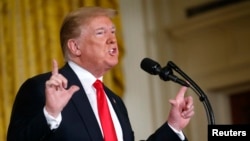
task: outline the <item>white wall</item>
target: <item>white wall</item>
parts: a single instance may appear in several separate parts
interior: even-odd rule
[[[153,124],[152,121],[152,113],[153,109],[150,99],[151,98],[150,93],[150,87],[148,87],[148,79],[145,74],[140,68],[140,62],[142,58],[146,56],[145,44],[144,24],[143,25],[141,1],[139,0],[121,0],[120,9],[122,20],[123,29],[124,37],[125,50],[124,67],[126,83],[125,82],[126,88],[124,98],[125,103],[127,106],[130,118],[135,134],[136,140],[145,139],[147,134],[152,131]]]
[[[158,36],[157,30],[154,20],[154,16],[152,11],[154,10],[151,3],[155,1],[145,0],[120,0],[120,12],[122,20],[125,47],[124,70],[125,68],[126,90],[124,96],[124,100],[127,106],[131,122],[135,132],[135,136],[136,140],[145,139],[151,134],[160,126],[166,121],[168,113],[169,107],[168,99],[175,97],[176,89],[170,88],[171,84],[160,80],[158,76],[153,76],[143,71],[140,67],[140,63],[143,58],[148,57],[155,59],[159,58],[158,54],[159,54],[158,50],[154,48],[157,46],[155,36]],[[163,65],[167,62],[159,62]]]

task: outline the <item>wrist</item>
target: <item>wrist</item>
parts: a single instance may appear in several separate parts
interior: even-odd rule
[[[56,111],[52,112],[53,111],[49,109],[51,108],[48,108],[45,104],[44,111],[45,109],[47,113],[51,116],[55,118],[57,118],[59,116],[60,112],[54,112]]]
[[[173,120],[169,120],[168,123],[169,126],[176,131],[180,132],[181,131],[183,130],[178,126],[177,122]]]

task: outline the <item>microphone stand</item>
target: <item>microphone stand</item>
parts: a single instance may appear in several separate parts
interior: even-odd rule
[[[167,65],[169,66],[177,72],[184,78],[188,81],[191,86],[190,88],[199,96],[199,100],[203,103],[204,107],[205,108],[208,121],[208,124],[213,125],[215,124],[215,120],[213,110],[209,101],[206,95],[198,85],[186,74],[177,66],[171,61],[169,61]]]

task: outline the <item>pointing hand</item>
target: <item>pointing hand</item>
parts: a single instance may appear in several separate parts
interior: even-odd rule
[[[46,81],[45,88],[46,101],[45,108],[46,110],[51,116],[56,117],[59,115],[70,99],[75,92],[79,90],[79,87],[75,85],[70,86],[67,90],[68,81],[65,77],[58,72],[58,65],[56,60],[53,60],[53,65],[52,74],[49,80]]]

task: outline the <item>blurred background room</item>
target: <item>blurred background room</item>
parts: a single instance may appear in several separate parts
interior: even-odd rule
[[[129,115],[135,134],[135,141],[146,139],[150,133],[154,132],[162,123],[166,121],[170,105],[168,100],[174,97],[181,85],[168,81],[163,81],[157,76],[149,75],[140,68],[140,63],[143,58],[148,57],[158,62],[164,67],[170,60],[176,64],[191,78],[195,81],[206,94],[211,104],[215,118],[215,124],[250,124],[250,25],[250,0],[131,0],[18,0],[0,0],[0,141],[6,141],[6,135],[13,102],[17,91],[23,82],[28,78],[42,72],[51,71],[51,63],[53,58],[57,59],[61,66],[64,62],[59,41],[59,29],[64,16],[70,11],[83,6],[102,6],[116,9],[119,15],[113,20],[117,27],[118,42],[120,49],[120,64],[103,79],[107,85],[122,97],[128,109]],[[186,95],[192,95],[195,101],[195,114],[190,123],[184,131],[190,141],[206,141],[208,120],[202,103],[197,95],[190,89]]]

